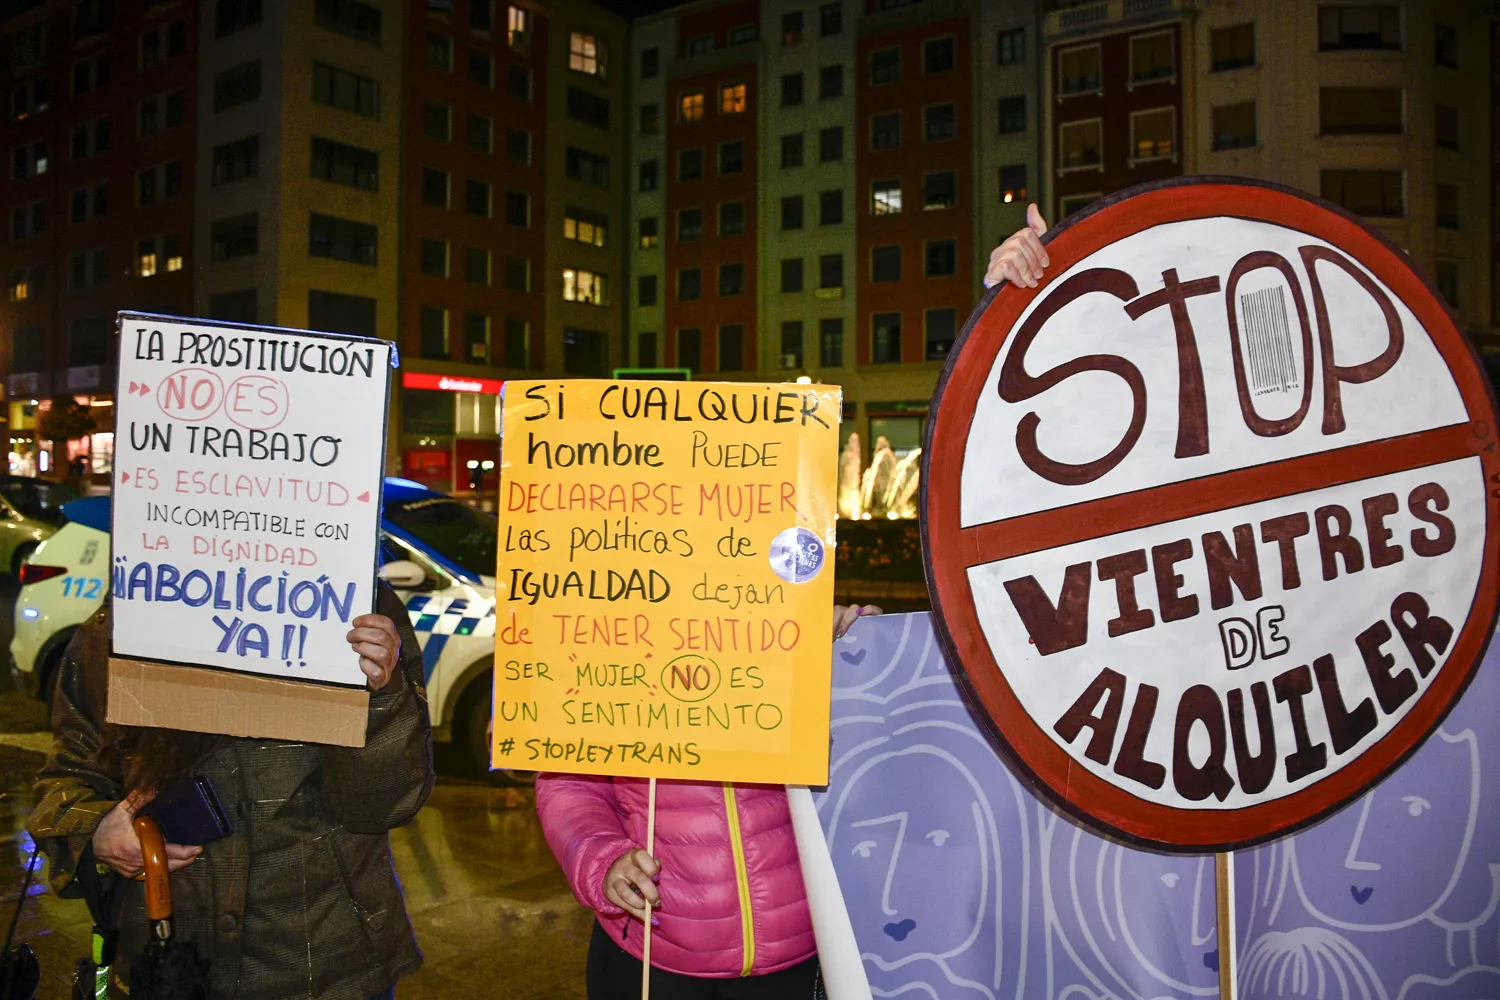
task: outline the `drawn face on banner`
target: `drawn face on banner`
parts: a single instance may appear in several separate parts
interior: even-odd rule
[[[925,452],[926,557],[950,655],[1018,760],[1058,797],[1129,838],[1189,851],[1254,843],[1328,813],[1360,794],[1429,735],[1467,682],[1491,632],[1500,598],[1500,518],[1487,484],[1500,473],[1500,445],[1488,382],[1447,310],[1399,252],[1356,221],[1293,193],[1260,185],[1195,180],[1150,188],[1074,217],[1054,235],[1048,278],[1036,289],[1001,287],[949,358]]]
[[[1421,751],[1444,777],[1435,783],[1426,767],[1401,769],[1374,790],[1297,838],[1294,845],[1298,884],[1308,908],[1335,926],[1371,930],[1407,923],[1431,914],[1451,893],[1473,845],[1479,789],[1475,741],[1472,733],[1454,737],[1441,728]]]

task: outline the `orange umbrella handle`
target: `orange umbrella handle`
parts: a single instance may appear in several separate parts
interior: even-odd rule
[[[145,887],[145,909],[149,920],[156,921],[169,919],[171,915],[171,896],[165,840],[160,827],[154,819],[146,816],[137,816],[133,822],[133,828],[141,844]]]

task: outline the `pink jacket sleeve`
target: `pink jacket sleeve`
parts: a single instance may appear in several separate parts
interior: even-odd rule
[[[568,774],[538,774],[535,791],[538,814],[545,836],[575,895],[581,904],[604,916],[617,916],[624,911],[608,901],[603,892],[604,878],[610,866],[622,855],[639,846],[627,836],[617,810],[613,780],[608,777]]]

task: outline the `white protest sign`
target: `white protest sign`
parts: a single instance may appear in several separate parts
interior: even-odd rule
[[[216,667],[289,679],[364,685],[357,658],[345,639],[350,620],[373,609],[391,344],[363,338],[121,313],[114,467],[112,601],[113,652],[117,656]]]
[[[1369,788],[1427,737],[1461,693],[1491,634],[1500,597],[1496,414],[1484,373],[1449,313],[1401,252],[1346,214],[1281,188],[1219,179],[1194,179],[1133,193],[1076,216],[1050,238],[1048,275],[1037,289],[1005,287],[967,329],[948,362],[924,459],[926,555],[948,646],[1015,758],[1069,807],[1131,839],[1196,851],[1253,843],[1311,822]]]

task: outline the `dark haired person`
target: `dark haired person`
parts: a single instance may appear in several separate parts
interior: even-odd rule
[[[192,941],[211,967],[210,1000],[368,1000],[393,996],[394,984],[422,963],[391,863],[388,831],[413,817],[433,788],[432,741],[419,645],[400,599],[382,582],[376,612],[355,618],[347,637],[372,690],[365,747],[359,749],[111,725],[104,721],[109,645],[108,604],[79,629],[68,648],[57,681],[53,712],[54,743],[39,777],[30,830],[49,859],[52,885],[63,896],[80,896],[89,883],[134,878],[142,869],[141,849],[131,825],[135,812],[160,791],[189,776],[208,777],[234,827],[232,835],[199,848],[167,845],[172,876],[174,940]],[[147,941],[141,884],[126,881],[115,971],[125,970]]]

